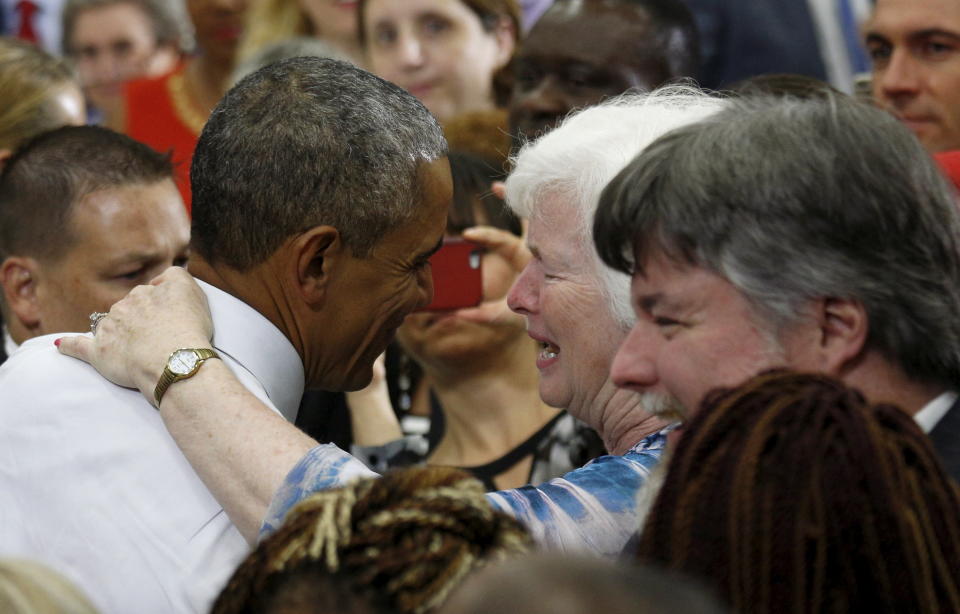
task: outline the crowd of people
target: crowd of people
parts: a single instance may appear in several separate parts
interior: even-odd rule
[[[0,0],[0,363],[0,611],[15,613],[473,613],[488,612],[723,613],[960,612],[960,6],[952,0],[761,0]],[[465,258],[457,279],[438,272],[454,252]],[[470,298],[453,304],[432,301],[471,284]]]

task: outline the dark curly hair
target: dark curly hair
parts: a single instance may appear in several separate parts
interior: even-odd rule
[[[943,613],[960,611],[960,494],[913,418],[892,405],[869,405],[860,393],[829,377],[776,371],[760,375],[739,388],[710,394],[678,445],[661,492],[640,538],[638,553],[640,560],[704,578],[739,613],[895,612]]]

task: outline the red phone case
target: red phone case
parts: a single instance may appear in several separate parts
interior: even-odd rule
[[[430,258],[434,287],[434,301],[423,309],[427,311],[438,311],[477,306],[482,300],[482,268],[481,264],[482,246],[460,239],[450,239]]]

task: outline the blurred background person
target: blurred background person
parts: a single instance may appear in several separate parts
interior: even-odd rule
[[[701,578],[734,610],[741,613],[910,612],[930,614],[960,611],[960,490],[946,473],[931,444],[910,415],[891,405],[870,405],[860,393],[827,376],[776,371],[760,375],[737,388],[710,393],[683,432],[670,461],[668,474],[639,540],[639,560]]]
[[[376,74],[402,87],[417,97],[443,123],[469,112],[489,112],[505,106],[511,87],[509,66],[522,32],[520,10],[515,0],[361,0],[359,4],[360,40],[366,53],[369,69]]]
[[[669,82],[698,76],[700,59],[698,37],[693,15],[681,0],[556,0],[531,29],[519,50],[513,68],[514,77],[509,104],[509,125],[515,148],[551,130],[561,119],[574,110],[598,104],[605,99],[634,89],[647,91]]]
[[[0,37],[0,169],[16,148],[25,141],[42,132],[64,125],[82,125],[85,121],[85,104],[75,73],[67,62],[48,53],[29,43],[6,37]]]
[[[0,610],[5,614],[97,614],[97,611],[83,592],[60,574],[42,564],[32,561],[16,559],[0,559]]]
[[[498,612],[522,612],[526,614],[580,614],[588,612],[599,612],[605,614],[722,614],[725,610],[697,584],[684,578],[655,569],[600,559],[549,553],[537,553],[518,557],[484,568],[470,577],[458,588],[440,611],[444,614],[486,614]]]
[[[487,564],[525,553],[533,546],[529,535],[515,519],[494,510],[485,498],[482,485],[461,471],[445,468],[415,468],[394,472],[379,479],[361,479],[346,487],[313,496],[293,509],[278,532],[263,540],[241,564],[213,606],[211,614],[272,613],[324,614],[330,612],[377,614],[419,614],[434,611],[469,574]]]
[[[259,0],[250,7],[238,56],[245,61],[266,47],[294,37],[308,36],[321,39],[356,64],[364,65],[364,53],[358,38],[357,11],[359,0]]]
[[[960,38],[960,4],[947,0],[928,0],[921,2],[906,0],[878,0],[864,30],[865,43],[872,61],[872,93],[877,104],[895,116],[910,129],[930,153],[960,150]]]
[[[89,106],[88,111],[92,123],[101,123],[113,127],[122,127],[121,111],[123,98],[123,85],[134,78],[162,76],[174,69],[189,48],[181,0],[67,0],[63,8],[62,53],[71,59],[78,71]]]
[[[186,0],[187,11],[194,30],[196,49],[177,69],[159,78],[132,81],[127,85],[123,110],[123,132],[161,152],[171,152],[175,169],[177,185],[188,211],[191,206],[189,171],[197,139],[211,111],[230,86],[239,41],[243,32],[243,24],[249,0]]]
[[[408,317],[397,332],[397,343],[413,363],[400,379],[410,383],[411,402],[423,407],[431,418],[427,441],[416,436],[379,446],[354,446],[352,451],[379,473],[393,467],[426,460],[427,464],[462,468],[481,480],[489,491],[502,490],[545,481],[562,475],[607,452],[596,433],[565,411],[549,406],[539,398],[537,360],[540,345],[527,335],[523,320],[518,316],[492,321],[470,319],[463,310],[415,313]],[[451,153],[449,157],[455,193],[447,221],[447,237],[460,237],[463,230],[478,225],[492,226],[520,237],[521,223],[488,187],[497,176],[483,160],[466,154]],[[502,300],[518,275],[504,256],[489,250],[482,255],[483,301]],[[348,394],[355,427],[364,421],[358,417],[358,394]]]

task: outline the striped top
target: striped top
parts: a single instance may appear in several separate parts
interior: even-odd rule
[[[493,507],[515,517],[526,526],[541,547],[572,552],[584,552],[604,556],[617,556],[638,527],[636,496],[663,453],[667,433],[675,427],[670,426],[643,439],[623,455],[602,456],[563,476],[539,485],[488,493],[487,497]],[[361,462],[333,444],[322,444],[309,451],[291,471],[274,497],[261,530],[261,537],[274,531],[281,523],[287,512],[298,502],[313,493],[343,486],[359,477],[374,477],[378,476]]]

